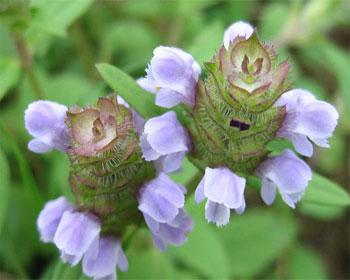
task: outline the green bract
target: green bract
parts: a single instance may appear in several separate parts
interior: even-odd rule
[[[124,232],[127,225],[140,222],[142,217],[137,208],[137,193],[143,182],[154,177],[155,170],[152,164],[143,160],[138,136],[133,126],[133,121],[131,112],[123,106],[118,104],[115,96],[100,97],[96,107],[88,107],[84,108],[74,107],[70,108],[68,112],[67,124],[71,131],[72,147],[67,151],[71,162],[71,168],[69,181],[78,206],[82,210],[88,210],[100,217],[102,224],[102,229],[104,233],[120,235]]]

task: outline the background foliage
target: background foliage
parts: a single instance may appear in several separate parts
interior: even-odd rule
[[[26,147],[29,137],[24,128],[23,111],[30,102],[44,98],[70,105],[76,104],[83,105],[94,103],[98,97],[109,93],[112,89],[101,79],[95,63],[110,63],[120,69],[99,66],[100,72],[111,87],[115,85],[120,92],[140,91],[131,80],[125,79],[124,71],[134,78],[142,76],[154,48],[159,45],[174,45],[190,51],[199,63],[209,59],[221,44],[225,28],[236,20],[246,20],[257,26],[260,36],[264,41],[273,42],[282,58],[289,58],[296,87],[306,88],[322,99],[335,104],[340,112],[340,122],[331,143],[331,149],[317,149],[315,157],[308,162],[320,175],[315,175],[304,198],[294,212],[279,200],[271,207],[264,206],[255,189],[247,189],[248,209],[244,215],[232,217],[230,225],[221,229],[207,223],[203,216],[203,205],[196,207],[193,197],[189,197],[187,208],[195,220],[195,227],[186,245],[180,248],[170,248],[164,255],[151,246],[150,233],[146,230],[139,230],[129,244],[126,252],[130,264],[129,271],[118,275],[122,279],[132,278],[173,279],[184,278],[229,279],[233,278],[306,279],[349,278],[349,232],[350,144],[350,4],[349,0],[278,1],[246,1],[190,0],[164,1],[34,0],[30,1],[0,0],[0,278],[84,279],[79,267],[71,268],[58,261],[58,253],[53,246],[40,243],[35,223],[37,216],[45,201],[63,195],[72,198],[67,181],[69,166],[66,156],[58,152],[41,155],[30,153]],[[195,168],[186,160],[183,173],[174,174],[174,179],[186,185],[196,183],[192,175]],[[149,108],[135,99],[135,104],[148,115]],[[278,142],[272,149],[278,149]]]

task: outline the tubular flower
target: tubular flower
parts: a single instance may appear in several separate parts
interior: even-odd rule
[[[38,153],[44,153],[56,149],[62,151],[66,151],[70,141],[69,134],[65,123],[67,107],[51,101],[38,101],[29,105],[25,112],[25,126],[28,132],[35,138],[28,143],[28,148],[32,151]]]
[[[214,223],[219,226],[225,225],[229,222],[230,214],[230,209],[235,209],[238,214],[242,213],[245,209],[244,191],[246,182],[245,178],[239,177],[226,167],[214,168],[214,169],[207,167],[205,170],[205,174],[198,186],[195,193],[195,199],[198,204],[206,198],[208,199],[205,208],[205,215],[207,220]]]
[[[277,134],[278,136],[289,139],[293,144],[296,150],[302,155],[310,157],[313,153],[313,147],[309,140],[309,139],[317,145],[323,147],[329,147],[328,138],[331,137],[336,126],[339,115],[335,108],[330,104],[326,102],[317,100],[312,94],[305,90],[298,89],[294,89],[283,94],[276,103],[277,106],[285,106],[287,114],[282,125]]]
[[[163,251],[167,248],[168,243],[179,246],[183,244],[187,241],[187,233],[191,231],[193,227],[193,220],[185,213],[184,208],[186,189],[182,186],[175,183],[166,175],[164,173],[160,173],[158,177],[149,182],[141,189],[139,201],[139,209],[143,214],[146,222],[152,233],[154,242],[159,249]]]
[[[294,207],[296,202],[300,200],[312,176],[309,166],[290,151],[286,151],[277,157],[270,157],[270,151],[266,145],[271,141],[280,137],[290,139],[299,153],[312,156],[312,146],[309,139],[320,146],[328,146],[327,140],[332,134],[337,123],[338,114],[335,108],[326,102],[316,100],[314,96],[302,90],[288,90],[291,86],[288,76],[290,66],[287,60],[279,62],[272,46],[260,42],[256,31],[249,23],[238,22],[231,25],[225,32],[222,46],[209,62],[205,62],[204,79],[199,78],[196,87],[193,106],[183,106],[184,116],[183,124],[190,138],[191,149],[186,150],[189,160],[206,173],[195,191],[195,198],[198,203],[206,198],[205,216],[207,220],[221,226],[228,223],[231,209],[235,209],[239,213],[243,212],[245,207],[244,191],[246,178],[258,174],[262,181],[261,191],[263,200],[268,204],[272,203],[277,187],[287,205]],[[163,80],[162,88],[169,88],[172,84],[170,72],[172,68],[170,62],[167,69],[159,67],[157,70],[159,75],[168,78]],[[154,135],[158,141],[152,144],[150,151],[156,151],[164,141],[173,147],[173,143],[159,133]],[[181,98],[175,93],[171,93],[174,104],[182,103]],[[167,61],[172,61],[173,56],[164,51],[161,58]],[[172,125],[163,122],[162,131],[171,130]],[[188,66],[175,65],[184,69],[175,72],[187,73]],[[141,81],[145,88],[152,84],[146,80]],[[189,83],[193,80],[187,76],[182,76],[187,78]],[[298,182],[293,185],[294,179]]]
[[[186,130],[182,126],[177,119],[175,112],[170,111],[158,117],[154,117],[146,122],[143,135],[141,137],[141,145],[144,157],[148,161],[156,161],[159,170],[163,170],[165,172],[170,172],[178,170],[182,166],[182,161],[186,153],[190,148],[189,138]]]
[[[65,262],[75,265],[83,260],[82,270],[85,274],[96,279],[116,279],[116,267],[123,271],[127,270],[128,263],[120,241],[129,225],[139,226],[143,220],[149,225],[149,220],[154,217],[150,211],[147,219],[144,213],[147,205],[165,213],[173,213],[170,220],[168,215],[165,220],[156,219],[159,228],[151,228],[153,238],[157,240],[157,245],[162,244],[161,249],[165,249],[168,243],[180,245],[186,241],[186,235],[192,228],[192,220],[183,210],[185,189],[171,181],[163,172],[156,178],[156,163],[144,161],[139,136],[144,121],[136,112],[132,112],[126,102],[119,98],[120,105],[115,95],[99,98],[97,105],[81,108],[76,106],[63,110],[64,106],[46,101],[38,101],[31,104],[26,112],[26,119],[28,131],[41,131],[36,137],[50,133],[47,138],[58,138],[63,133],[68,136],[62,150],[67,153],[71,165],[69,182],[76,201],[75,206],[62,197],[48,203],[40,213],[37,224],[41,239],[45,242],[53,242],[61,252],[61,259]],[[46,111],[48,105],[61,108],[64,114],[57,117],[57,112]],[[186,133],[179,124],[174,123],[174,133]],[[150,191],[144,191],[145,186],[154,186],[157,190],[153,197]],[[161,186],[158,194],[164,194],[164,198],[157,199],[158,190],[157,184]],[[146,127],[146,132],[152,134],[153,130]],[[147,197],[156,198],[151,202],[147,202]],[[139,205],[139,198],[146,196]],[[174,121],[174,116],[170,116],[169,120]],[[168,198],[170,203],[163,203]],[[171,194],[175,189],[179,192]],[[170,199],[167,195],[172,195]]]
[[[192,56],[184,51],[177,48],[160,46],[155,49],[153,53],[153,57],[146,71],[146,78],[139,79],[138,82],[140,86],[149,91],[156,94],[156,104],[166,108],[170,108],[180,103],[190,106],[194,106],[196,86],[201,70],[199,64],[195,62]]]
[[[305,162],[300,159],[291,151],[287,149],[281,155],[267,159],[258,167],[257,173],[262,179],[261,196],[265,203],[269,205],[272,204],[275,198],[276,189],[278,189],[282,197],[286,204],[295,209],[295,203],[300,200],[308,184],[312,177],[312,173],[310,167]]]

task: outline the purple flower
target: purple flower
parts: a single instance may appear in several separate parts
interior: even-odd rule
[[[310,140],[320,147],[329,147],[328,138],[331,137],[336,126],[339,115],[337,111],[333,106],[326,102],[317,100],[312,94],[305,90],[299,89],[294,89],[283,94],[276,103],[277,106],[286,106],[286,116],[282,126],[278,131],[277,136],[289,139],[293,144],[297,152],[308,157],[312,156],[313,152],[313,147]]]
[[[267,159],[258,167],[257,173],[262,179],[261,195],[264,202],[268,205],[272,204],[275,198],[276,190],[277,188],[286,204],[295,209],[295,204],[300,200],[308,184],[312,177],[312,173],[310,167],[305,162],[300,159],[291,151],[287,149],[281,155]]]
[[[40,213],[37,221],[37,225],[40,235],[42,241],[46,243],[47,242],[53,242],[55,233],[63,215],[65,211],[70,211],[74,210],[74,206],[69,203],[63,196],[54,200],[47,202],[43,209]]]
[[[227,28],[224,33],[224,46],[227,50],[228,49],[230,42],[234,41],[237,37],[243,37],[246,39],[248,39],[254,31],[254,28],[248,23],[241,21],[239,21],[234,23]]]
[[[226,225],[229,221],[230,215],[230,209],[235,209],[238,214],[242,213],[245,209],[244,191],[246,182],[245,178],[239,177],[226,167],[212,168],[207,167],[205,170],[205,174],[198,186],[195,192],[195,199],[198,204],[206,198],[208,199],[205,208],[205,215],[207,220],[214,223],[218,226]]]
[[[120,243],[118,239],[114,237],[110,236],[96,237],[85,254],[83,260],[83,271],[86,275],[94,278],[95,279],[116,279],[116,269],[117,265],[121,271],[126,271],[128,268],[128,262],[126,257],[123,251]]]
[[[25,126],[28,132],[35,138],[28,143],[28,148],[32,151],[38,153],[44,153],[52,150],[53,149],[57,149],[61,151],[65,151],[70,143],[70,138],[67,126],[66,126],[65,122],[67,107],[51,101],[40,101],[42,100],[33,102],[29,105],[25,112]]]
[[[64,262],[68,262],[72,265],[76,265],[87,251],[94,240],[99,234],[101,229],[100,223],[98,219],[94,216],[92,214],[79,212],[72,212],[66,211],[63,215],[59,224],[56,232],[54,238],[54,242],[58,248],[61,252],[61,257]]]
[[[185,129],[181,125],[177,119],[175,112],[170,111],[160,116],[148,120],[144,127],[144,133],[141,137],[141,145],[144,158],[148,161],[153,161],[157,160],[157,168],[165,172],[170,172],[178,170],[181,166],[182,161],[186,153],[190,148],[190,142],[189,137]]]
[[[199,64],[195,62],[192,56],[182,50],[177,48],[160,46],[155,49],[153,53],[154,55],[146,71],[147,73],[146,78],[140,79],[137,81],[142,88],[156,94],[156,104],[166,108],[170,108],[180,103],[183,103],[193,107],[195,100],[196,86],[201,70]]]
[[[158,177],[145,184],[145,186],[140,190],[139,209],[143,214],[146,222],[150,230],[151,230],[153,239],[156,245],[160,250],[164,251],[169,243],[178,246],[184,244],[187,240],[187,233],[191,231],[193,227],[193,221],[184,211],[184,206],[186,189],[182,186],[175,183],[164,173],[160,173]]]

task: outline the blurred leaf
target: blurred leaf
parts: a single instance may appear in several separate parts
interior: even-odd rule
[[[327,205],[312,203],[305,202],[304,200],[301,200],[300,205],[299,203],[298,210],[304,215],[313,218],[323,220],[328,220],[335,219],[341,216],[345,213],[345,208],[341,206]]]
[[[17,82],[20,76],[21,70],[18,60],[10,58],[4,57],[0,57],[0,102],[3,97],[4,97],[8,90],[14,86]]]
[[[261,20],[258,31],[261,37],[265,41],[270,41],[275,38],[281,32],[285,25],[286,21],[290,14],[290,7],[288,7],[288,3],[283,1],[277,2],[273,1],[266,5],[261,16]]]
[[[204,209],[203,204],[199,206],[194,203],[194,197],[192,196],[188,198],[187,209],[195,221],[195,225],[193,230],[189,235],[189,241],[179,248],[170,247],[167,253],[178,261],[200,273],[204,276],[215,279],[227,279],[230,275],[230,261],[226,248],[222,243],[220,236],[216,232],[216,227],[206,221],[204,217]]]
[[[289,261],[289,278],[292,279],[328,279],[327,274],[325,270],[325,266],[322,261],[319,254],[317,254],[311,250],[307,248],[303,247],[299,245],[295,248]]]
[[[154,95],[144,90],[135,82],[133,78],[118,68],[111,65],[101,63],[96,65],[98,70],[105,82],[133,108],[143,117],[146,119],[156,116],[160,115],[165,112],[165,110],[155,105],[155,100]]]
[[[81,265],[77,265],[73,267],[70,264],[64,263],[59,259],[56,262],[55,266],[53,267],[51,271],[48,271],[46,275],[45,274],[43,278],[40,279],[49,279],[53,280],[70,279],[82,279],[86,280],[90,279],[83,274],[82,270]]]
[[[314,172],[313,177],[307,189],[303,198],[304,203],[305,202],[328,205],[330,206],[334,205],[343,206],[350,206],[350,197],[348,193],[342,188],[334,182],[333,182],[326,178]]]
[[[31,3],[31,8],[33,9],[34,13],[30,28],[28,32],[34,34],[39,31],[43,31],[53,35],[59,36],[63,36],[66,34],[66,30],[71,23],[85,13],[90,6],[93,2],[93,0],[74,0],[76,1],[66,0],[55,1],[47,0],[33,0]]]
[[[10,173],[8,164],[7,159],[3,151],[1,145],[0,147],[0,178],[1,176],[0,189],[0,236],[2,231],[4,224],[5,217],[8,204],[9,195],[10,187]]]
[[[105,34],[101,37],[103,41],[101,45],[105,48],[102,56],[104,60],[110,60],[109,56],[113,53],[117,55],[118,64],[126,71],[133,71],[139,69],[144,68],[150,60],[152,55],[153,49],[159,45],[160,45],[160,40],[156,33],[144,23],[132,21],[121,21],[109,26],[105,30]]]
[[[118,272],[118,279],[175,279],[175,269],[173,265],[169,259],[161,252],[156,249],[152,247],[146,250],[135,250],[127,255],[130,262],[129,268],[127,272]]]
[[[198,33],[194,38],[191,44],[188,49],[198,63],[202,65],[205,61],[210,61],[216,51],[218,51],[221,46],[223,42],[223,37],[224,29],[223,25],[220,21],[216,21],[210,24],[209,24]]]
[[[281,154],[285,149],[289,149],[294,150],[294,147],[291,142],[285,139],[281,138],[277,138],[273,140],[268,142],[266,145],[267,150],[271,151],[271,155],[276,156]]]
[[[37,185],[28,163],[23,153],[17,144],[16,140],[12,136],[5,128],[0,122],[0,132],[1,138],[0,138],[14,156],[16,160],[17,166],[19,170],[21,177],[23,183],[29,191],[31,200],[34,202],[35,207],[33,210],[34,212],[39,210],[43,204],[43,199],[40,193]]]
[[[289,212],[274,211],[262,209],[247,210],[243,215],[232,217],[229,225],[220,230],[220,235],[229,256],[230,263],[229,267],[231,272],[234,276],[246,278],[256,275],[273,262],[283,251],[287,247],[295,240],[297,232],[297,226],[293,218]]]

